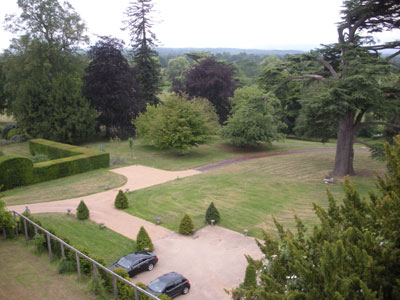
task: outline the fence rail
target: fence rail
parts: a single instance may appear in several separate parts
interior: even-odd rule
[[[93,264],[93,269],[94,279],[97,283],[98,277],[98,272],[97,268],[101,269],[113,276],[113,286],[114,296],[115,300],[118,300],[117,279],[125,283],[134,288],[135,294],[135,300],[139,300],[139,293],[143,294],[155,300],[159,300],[159,298],[153,295],[139,287],[134,284],[128,280],[115,273],[111,270],[105,267],[101,264],[95,260],[89,257],[53,234],[39,225],[34,222],[25,216],[14,211],[12,211],[14,218],[15,223],[17,224],[16,229],[16,234],[18,234],[18,224],[16,219],[17,215],[23,219],[25,238],[27,244],[29,240],[27,222],[34,226],[35,234],[40,230],[46,234],[46,239],[48,246],[50,261],[52,261],[52,252],[50,240],[52,238],[60,243],[61,253],[62,257],[66,257],[65,256],[64,246],[75,252],[77,265],[78,278],[81,279],[80,261],[78,257],[82,257],[89,261]]]

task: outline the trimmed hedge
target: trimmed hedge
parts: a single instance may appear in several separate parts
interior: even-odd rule
[[[40,139],[29,140],[29,146],[31,155],[43,154],[54,160],[32,164],[30,160],[21,156],[12,155],[8,156],[2,156],[0,160],[0,186],[3,185],[6,190],[18,186],[32,184],[59,178],[85,172],[96,169],[109,167],[110,158],[108,153],[96,150]]]
[[[34,168],[33,163],[29,158],[17,155],[8,155],[0,157],[0,184],[5,190],[13,188],[19,186],[30,184],[32,180],[33,168]]]
[[[116,208],[120,209],[124,209],[128,208],[128,200],[126,194],[121,190],[120,189],[115,199],[114,204]]]

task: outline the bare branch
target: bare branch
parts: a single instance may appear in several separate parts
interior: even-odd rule
[[[387,61],[388,61],[400,54],[400,50],[391,55],[385,58]]]
[[[283,81],[274,89],[267,94],[264,98],[264,100],[267,100],[270,96],[276,92],[284,85],[289,82],[293,80],[304,79],[314,79],[322,81],[324,81],[327,79],[323,77],[324,76],[313,74],[306,74],[304,75],[288,77]]]
[[[320,63],[327,68],[335,79],[338,79],[339,77],[338,73],[336,72],[330,63],[323,59],[319,58],[318,61]]]
[[[400,125],[389,123],[381,121],[372,121],[370,122],[364,122],[360,124],[361,127],[369,125],[384,125],[389,127],[400,128]]]
[[[367,146],[368,147],[372,148],[373,146],[373,145],[364,141],[359,140],[357,139],[353,139],[353,143],[359,143]]]

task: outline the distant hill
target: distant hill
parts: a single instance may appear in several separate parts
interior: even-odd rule
[[[208,52],[215,55],[215,54],[222,53],[226,52],[232,55],[236,55],[242,53],[257,55],[263,56],[270,55],[283,56],[288,55],[292,55],[306,53],[305,51],[297,50],[272,50],[250,49],[224,48],[165,48],[161,47],[154,49],[158,52],[159,56],[169,56],[171,57],[182,56],[186,53],[193,52]]]

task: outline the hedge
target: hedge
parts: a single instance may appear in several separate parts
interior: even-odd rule
[[[3,186],[3,189],[7,190],[18,186],[30,184],[32,178],[33,168],[33,162],[29,158],[17,155],[8,155],[0,157],[0,186]]]
[[[32,155],[41,154],[47,155],[52,160],[33,164],[29,159],[21,156],[14,155],[6,156],[2,156],[0,160],[0,186],[3,185],[3,189],[9,189],[18,186],[32,184],[59,178],[85,172],[96,169],[109,167],[109,153],[104,152],[93,149],[84,148],[41,139],[29,140],[29,147]]]

